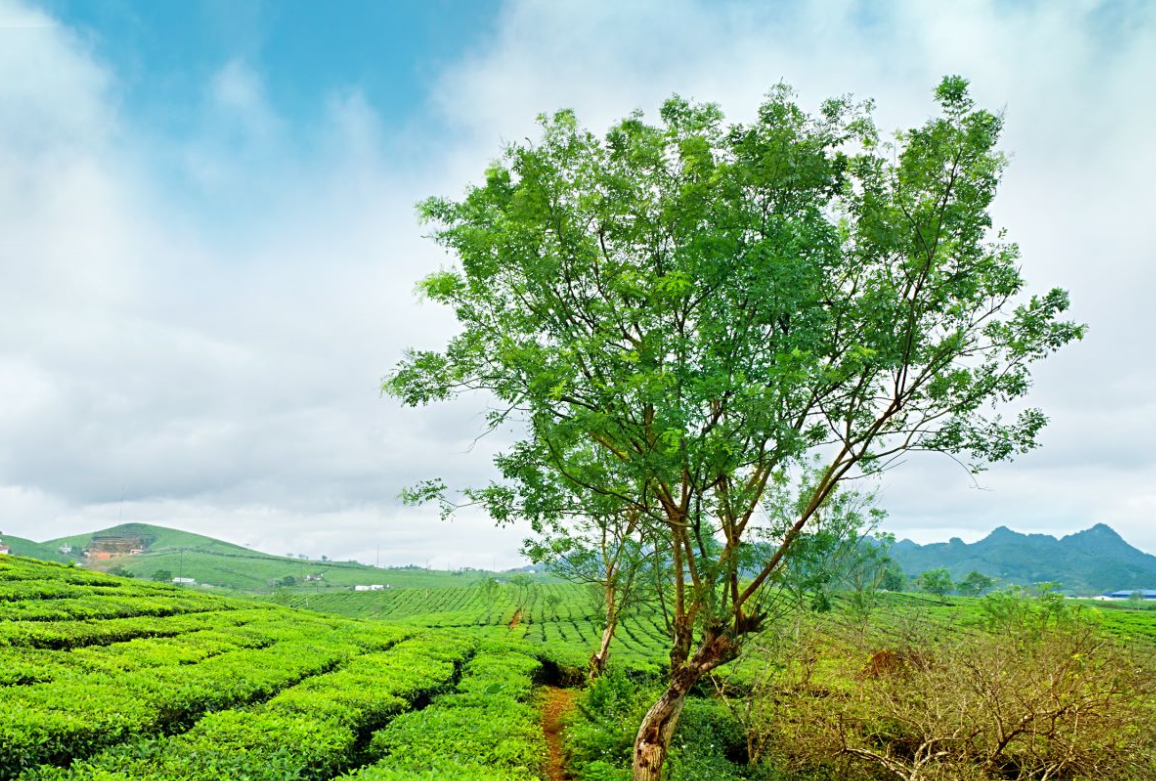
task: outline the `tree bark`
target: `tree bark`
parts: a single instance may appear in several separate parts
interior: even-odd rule
[[[691,659],[672,670],[668,687],[647,713],[641,724],[635,740],[632,767],[632,781],[660,781],[673,733],[690,690],[710,670],[735,658],[739,648],[727,633],[711,632],[705,637]]]
[[[599,651],[591,657],[589,677],[593,679],[602,674],[606,667],[610,651],[609,647],[615,632],[618,618],[615,588],[610,573],[604,587],[605,623]]]
[[[600,648],[591,658],[590,663],[590,678],[593,679],[600,675],[605,671],[608,661],[610,650],[610,644],[612,640],[617,626],[612,622],[608,622],[605,627],[602,636]]]

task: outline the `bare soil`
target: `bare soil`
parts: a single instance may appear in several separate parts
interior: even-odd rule
[[[562,722],[565,716],[573,710],[578,691],[574,689],[567,689],[551,686],[543,686],[542,691],[541,707],[543,732],[548,750],[546,773],[547,781],[568,781],[572,778],[566,773],[562,743]]]

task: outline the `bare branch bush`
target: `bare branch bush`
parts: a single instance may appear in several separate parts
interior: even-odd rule
[[[1156,732],[1151,727],[1156,710],[1156,678],[1151,649],[1125,648],[1084,617],[1037,610],[1017,613],[1013,623],[974,631],[928,632],[921,648],[886,649],[866,657],[856,635],[824,625],[825,637],[812,636],[803,644],[769,650],[767,673],[752,686],[742,721],[754,733],[749,739],[753,758],[791,778],[898,779],[905,781],[1074,781],[1085,779],[1148,781],[1156,778]]]

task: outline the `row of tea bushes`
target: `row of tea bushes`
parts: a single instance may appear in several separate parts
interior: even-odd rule
[[[116,675],[65,676],[47,683],[8,688],[0,702],[0,778],[8,778],[39,763],[62,764],[129,739],[183,729],[206,712],[233,707],[269,697],[285,687],[328,670],[363,651],[360,646],[336,637],[322,642],[315,639],[283,641],[267,648],[242,650],[222,654],[198,664],[154,668]]]
[[[26,621],[6,621],[0,624],[0,655],[6,647],[28,647],[61,650],[120,642],[145,637],[171,637],[203,629],[242,624],[260,618],[270,618],[269,608],[246,606],[246,609],[225,609],[176,615],[101,619],[92,620]]]
[[[221,610],[220,604],[195,594],[185,595],[177,588],[169,592],[139,596],[115,594],[96,594],[67,598],[38,598],[19,601],[0,602],[0,621],[47,621],[86,620],[148,616],[164,616]]]
[[[154,667],[191,664],[234,650],[265,647],[281,640],[301,637],[299,632],[286,632],[280,621],[254,621],[244,624],[214,629],[202,629],[173,637],[150,637],[103,645],[88,646],[66,651],[29,647],[9,647],[0,649],[0,656],[4,663],[0,668],[0,687],[43,683],[67,676],[81,676],[95,672],[114,674]]]
[[[130,741],[66,768],[40,767],[22,774],[21,781],[103,781],[107,779],[174,781],[215,781],[219,779],[246,779],[250,781],[286,781],[290,779],[324,779],[359,762],[368,735],[397,714],[418,706],[453,683],[458,667],[473,652],[474,642],[463,636],[444,633],[428,634],[401,642],[388,651],[357,656],[338,670],[312,677],[255,707],[213,713],[203,718],[186,733],[165,738]]]
[[[524,642],[483,641],[477,655],[467,664],[456,692],[440,696],[426,709],[402,715],[374,735],[368,750],[382,759],[344,778],[348,781],[411,781],[422,779],[445,781],[531,781],[538,778],[546,750],[537,710],[530,703],[534,676],[539,672],[540,662],[530,654]]]

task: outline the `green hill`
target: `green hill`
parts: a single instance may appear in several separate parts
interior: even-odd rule
[[[140,523],[126,523],[102,530],[50,540],[43,544],[58,548],[63,545],[69,545],[80,551],[88,547],[96,537],[110,537],[115,536],[138,537],[145,543],[147,552],[151,554],[183,550],[264,558],[279,558],[272,555],[256,552],[242,546],[198,534],[171,528]]]
[[[310,593],[324,593],[330,590],[348,590],[357,585],[386,585],[396,588],[432,588],[470,585],[490,573],[476,570],[452,571],[429,570],[417,567],[378,568],[354,562],[321,561],[272,555],[198,534],[150,524],[128,523],[88,533],[59,538],[42,543],[20,540],[21,548],[12,547],[14,553],[52,561],[78,560],[91,569],[126,571],[136,578],[149,579],[160,576],[190,578],[199,584],[250,592],[269,593],[275,588],[309,589]],[[118,538],[140,542],[145,552],[135,555],[119,554],[103,560],[85,559],[82,554],[93,542],[94,538]],[[59,553],[60,546],[71,546],[73,551],[65,556]]]
[[[0,536],[0,541],[11,549],[11,555],[20,556],[55,562],[66,563],[73,557],[59,552],[56,546],[50,543],[40,543],[14,536],[5,534]]]
[[[893,546],[891,554],[906,573],[913,576],[930,569],[947,568],[957,580],[974,570],[1009,584],[1029,585],[1042,582],[1057,582],[1068,592],[1091,595],[1126,589],[1156,588],[1156,557],[1132,547],[1107,525],[1099,524],[1089,529],[1057,539],[1046,534],[1022,534],[1001,526],[982,540],[968,545],[957,537],[946,543],[919,545],[906,539]]]

